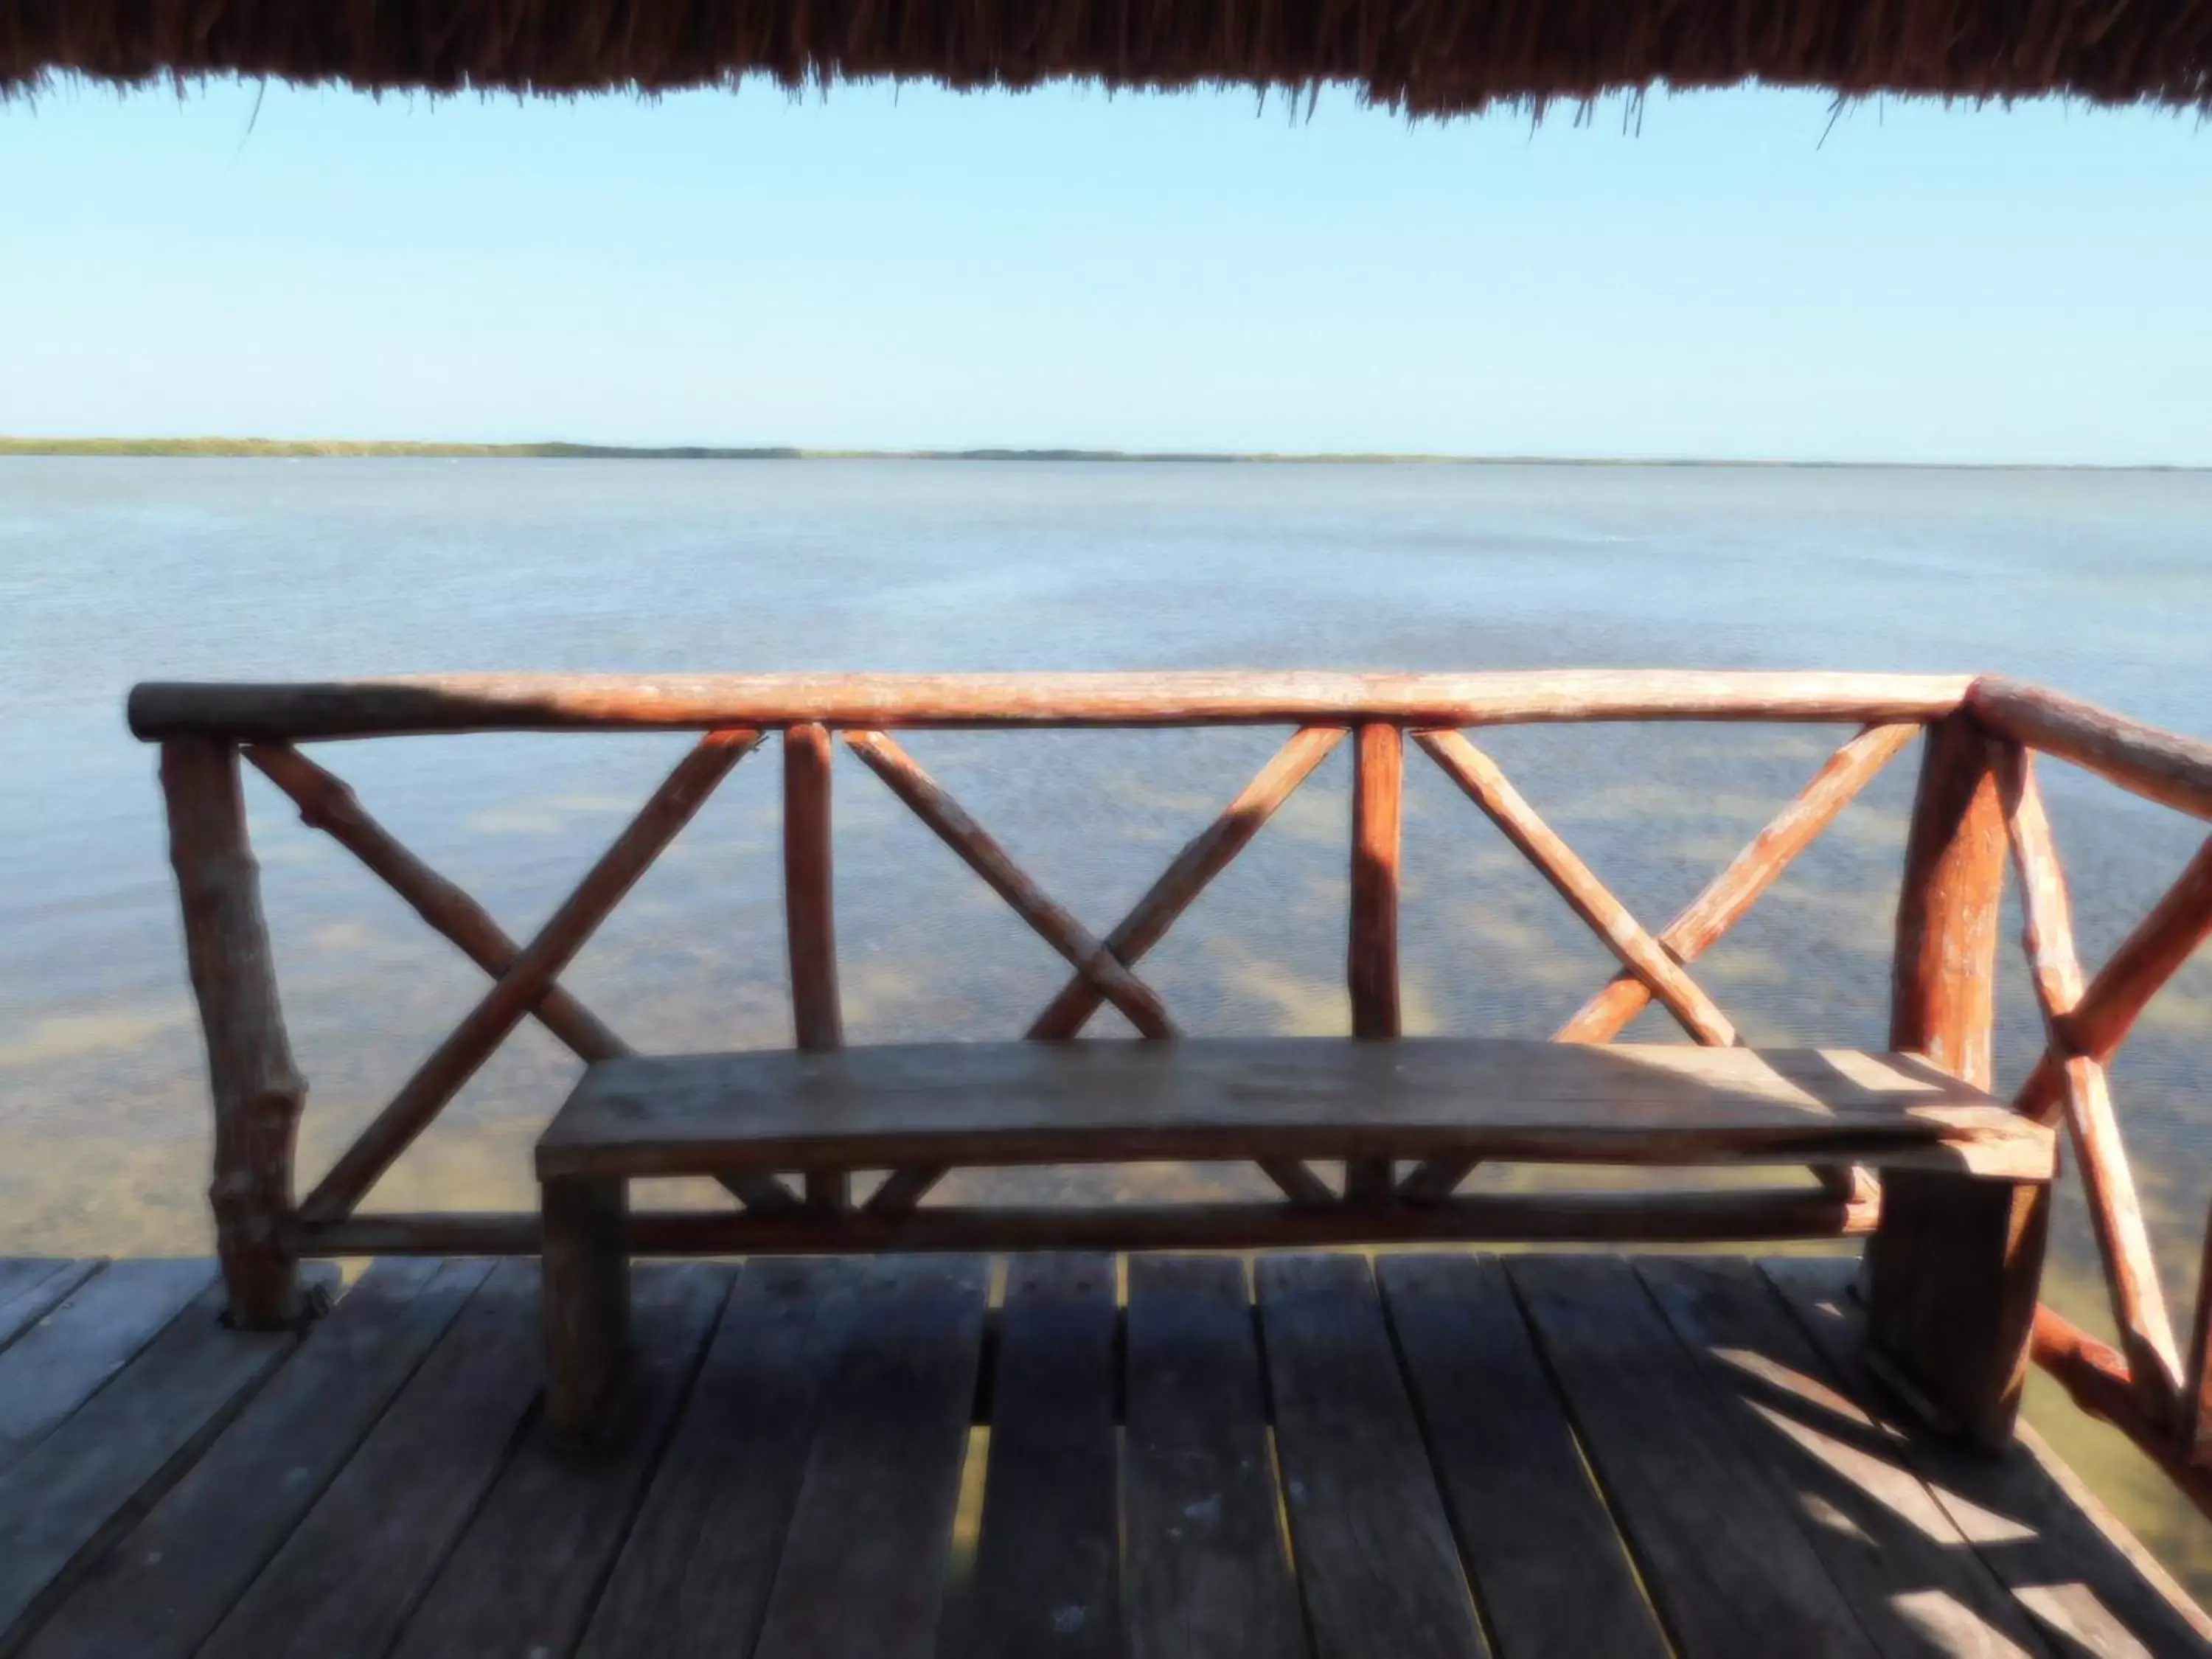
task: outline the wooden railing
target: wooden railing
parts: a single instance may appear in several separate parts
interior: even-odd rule
[[[1655,1000],[1699,1044],[1733,1044],[1736,1029],[1691,969],[1890,759],[1927,732],[1899,906],[1891,1042],[1990,1087],[1996,937],[2008,846],[2025,902],[2027,951],[2047,1041],[2017,1109],[2069,1126],[2122,1346],[2107,1347],[2036,1301],[2050,1192],[1899,1171],[1880,1188],[1863,1170],[1821,1170],[1820,1188],[1707,1194],[1570,1194],[1453,1198],[1466,1164],[1353,1164],[1340,1193],[1302,1163],[1263,1164],[1310,1237],[1330,1237],[1328,1212],[1357,1212],[1346,1237],[1649,1238],[1873,1236],[1866,1267],[1873,1334],[1900,1352],[1938,1355],[1931,1373],[1896,1379],[1936,1400],[1991,1390],[1942,1376],[1942,1353],[2033,1352],[2086,1409],[2122,1428],[2212,1512],[2212,1297],[2201,1289],[2185,1354],[2167,1315],[2111,1101],[2106,1068],[2144,1006],[2212,930],[2212,842],[2094,977],[2077,961],[2063,879],[2033,767],[2039,750],[2198,817],[2212,817],[2212,749],[2040,690],[1986,677],[1595,672],[1469,674],[1204,673],[975,676],[460,677],[293,685],[141,685],[129,702],[132,731],[159,744],[191,973],[206,1034],[216,1127],[212,1202],[235,1316],[251,1324],[292,1318],[298,1256],[401,1249],[533,1251],[534,1215],[361,1215],[361,1200],[522,1020],[533,1018],[587,1062],[629,1054],[624,1040],[558,983],[562,970],[732,769],[774,732],[783,752],[784,878],[794,1043],[819,1050],[843,1042],[831,899],[830,761],[841,740],[1067,962],[1071,976],[1026,1030],[1034,1040],[1072,1040],[1109,1002],[1149,1041],[1178,1034],[1140,962],[1330,751],[1350,737],[1354,761],[1347,989],[1355,1036],[1397,1036],[1401,792],[1407,735],[1498,826],[1607,948],[1620,968],[1556,1033],[1560,1042],[1606,1042]],[[292,1146],[305,1092],[284,1032],[242,801],[240,760],[251,763],[491,977],[490,988],[295,1205]],[[404,848],[300,743],[427,732],[690,728],[704,734],[538,933],[520,945],[473,899]],[[1284,746],[1102,939],[1047,894],[890,735],[901,727],[1182,726],[1225,724],[1292,726]],[[1494,724],[1606,720],[1801,721],[1862,726],[1702,894],[1656,933],[1639,923],[1466,733]],[[896,1170],[857,1205],[842,1176],[809,1176],[804,1193],[770,1176],[732,1183],[748,1212],[859,1222],[910,1213],[943,1170]],[[1925,1290],[1914,1264],[1966,1251],[1994,1264],[1974,1305]],[[636,1248],[684,1249],[702,1237],[694,1214],[634,1217]]]

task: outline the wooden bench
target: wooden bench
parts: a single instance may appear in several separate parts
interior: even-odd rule
[[[553,1421],[570,1431],[587,1424],[627,1346],[628,1258],[638,1248],[677,1252],[1041,1248],[1245,1248],[1285,1243],[1515,1237],[1518,1214],[1549,1237],[1731,1237],[1788,1231],[1767,1194],[1732,1222],[1729,1194],[1649,1194],[1624,1213],[1543,1194],[1540,1209],[1396,1185],[1399,1160],[1687,1166],[1827,1164],[1935,1171],[2008,1186],[2050,1181],[2057,1158],[2052,1131],[1916,1056],[1844,1050],[1564,1044],[1499,1039],[1370,1041],[1295,1038],[1165,1042],[947,1043],[616,1059],[593,1064],[539,1142]],[[1285,1192],[1283,1203],[1053,1207],[921,1206],[927,1188],[949,1168],[1246,1159],[1258,1163]],[[714,1176],[748,1200],[745,1212],[657,1218],[651,1237],[633,1237],[626,1188],[634,1177]],[[848,1200],[850,1174],[891,1172],[864,1204]],[[1342,1160],[1351,1173],[1340,1194],[1307,1164]],[[1849,1208],[1850,1197],[1806,1188],[1797,1204]],[[804,1201],[775,1178],[792,1170],[807,1177]]]
[[[468,676],[280,686],[140,685],[129,702],[132,731],[157,743],[188,966],[204,1036],[215,1125],[210,1200],[233,1323],[289,1330],[305,1312],[304,1259],[390,1254],[553,1255],[570,1412],[619,1353],[623,1254],[1201,1249],[1401,1241],[1742,1242],[1863,1237],[1865,1350],[1926,1416],[1985,1446],[2009,1440],[2031,1355],[2212,1514],[2212,1275],[2177,1340],[2106,1068],[2150,1000],[2212,933],[2212,843],[2093,973],[2076,951],[2063,872],[2038,785],[2038,754],[2085,768],[2149,800],[2212,818],[2212,746],[1993,677],[1550,670],[1437,674],[1247,672],[980,675]],[[1692,971],[1892,760],[1911,750],[1919,767],[1896,895],[1885,1046],[1984,1090],[1993,1086],[1999,941],[2010,864],[2044,1048],[2010,1105],[2029,1124],[2068,1125],[2118,1341],[2105,1345],[2039,1299],[2052,1207],[2045,1154],[2022,1178],[1996,1172],[2023,1143],[1976,1097],[1867,1080],[1919,1074],[1919,1061],[1769,1055],[1700,1060],[1523,1056],[1508,1087],[1506,1047],[1436,1049],[1438,1085],[1402,1036],[1398,945],[1405,763],[1425,756],[1556,891],[1619,967],[1552,1034],[1561,1046],[1608,1044],[1651,1006],[1705,1048],[1739,1051],[1741,1031]],[[562,979],[577,955],[737,763],[767,745],[781,756],[784,917],[793,1048],[818,1057],[843,1047],[833,885],[832,761],[849,752],[1065,963],[1069,974],[1023,1031],[1055,1051],[1108,1008],[1163,1055],[959,1053],[954,1081],[934,1096],[872,1084],[905,1064],[892,1055],[647,1062]],[[493,981],[307,1191],[295,1194],[295,1148],[307,1092],[283,1023],[246,811],[246,770],[261,775]],[[404,845],[301,744],[416,733],[690,730],[696,739],[534,933],[524,939]],[[1844,723],[1859,728],[1668,922],[1646,927],[1474,740],[1500,725],[1656,720]],[[1291,727],[1279,746],[1102,934],[1048,891],[902,745],[910,730]],[[1350,763],[1345,981],[1348,1032],[1389,1058],[1187,1042],[1146,958],[1330,756]],[[593,1071],[547,1152],[550,1214],[364,1208],[384,1179],[513,1032],[532,1018]],[[1211,1146],[1259,1163],[1285,1200],[1078,1208],[918,1203],[943,1169],[960,1160],[1193,1156]],[[1457,1190],[1482,1157],[1814,1163],[1820,1181],[1719,1190]],[[624,1182],[643,1169],[707,1170],[740,1197],[743,1211],[626,1211]],[[1482,869],[1444,869],[1431,892],[1481,902]],[[850,1170],[894,1166],[856,1208]],[[1341,1188],[1314,1173],[1307,1156],[1346,1159]],[[1141,810],[1124,791],[1089,829]],[[1473,969],[1510,975],[1510,949]]]

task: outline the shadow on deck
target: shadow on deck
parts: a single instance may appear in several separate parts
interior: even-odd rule
[[[226,1331],[209,1264],[0,1262],[0,1653],[48,1659],[170,1656],[1334,1656],[2174,1655],[2212,1652],[2207,1622],[2029,1435],[2002,1460],[1962,1453],[1893,1423],[1856,1368],[1849,1261],[1466,1255],[1266,1259],[1044,1256],[1012,1261],[996,1312],[990,1263],[962,1256],[643,1266],[637,1269],[638,1363],[595,1445],[556,1446],[537,1424],[542,1363],[533,1262],[380,1261],[304,1340]]]

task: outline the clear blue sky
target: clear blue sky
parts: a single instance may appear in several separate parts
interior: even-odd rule
[[[644,101],[410,100],[268,88],[222,85],[187,98],[69,88],[0,108],[0,432],[44,434],[239,434],[884,447],[1044,446],[2212,465],[2212,132],[2192,118],[2037,105],[2003,111],[1888,103],[1832,112],[1820,96],[1748,92],[1653,100],[1631,134],[1621,109],[1419,125],[1326,94],[1310,121],[1241,94],[1114,98],[1066,88],[1014,97],[863,87],[794,103],[771,88]]]

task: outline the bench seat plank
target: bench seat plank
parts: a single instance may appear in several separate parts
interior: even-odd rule
[[[1285,1157],[1302,1158],[1468,1157],[1509,1160],[1676,1164],[1838,1160],[2039,1182],[2054,1173],[2053,1133],[1917,1057],[1850,1050],[1714,1048],[1672,1044],[1583,1046],[1510,1039],[1355,1040],[1279,1038],[1137,1042],[919,1044],[616,1059],[592,1065],[537,1149],[540,1176],[653,1176],[765,1170],[866,1168],[942,1163],[987,1165]]]

